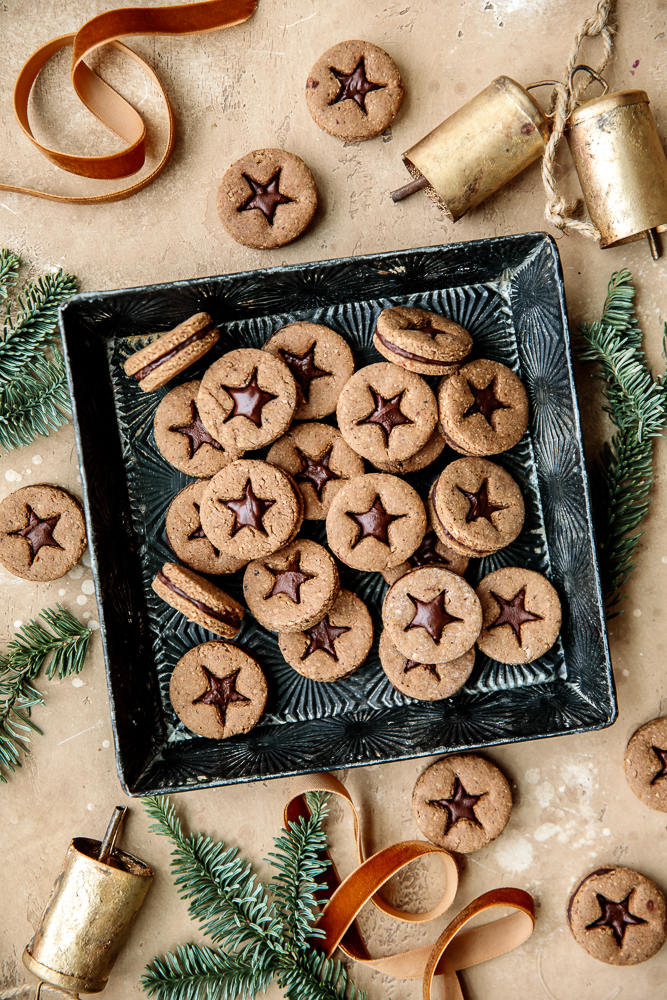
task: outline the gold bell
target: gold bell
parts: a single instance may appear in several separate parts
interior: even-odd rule
[[[608,94],[608,84],[589,66],[575,66],[570,75],[569,84],[571,89],[574,75],[581,70],[588,72],[604,86],[603,96],[580,104],[569,117],[566,136],[591,219],[601,235],[600,246],[605,248],[647,238],[654,260],[661,256],[655,233],[667,231],[667,161],[649,105],[648,95],[642,90],[626,90]]]
[[[500,76],[403,155],[403,161],[415,180],[390,194],[396,202],[421,189],[455,222],[531,164],[543,154],[550,130],[546,117],[528,91],[544,84],[537,83],[525,88],[508,76]]]
[[[126,808],[116,807],[103,842],[86,838],[76,838],[72,841],[33,939],[24,950],[23,961],[28,970],[44,982],[74,993],[92,993],[102,991],[106,985],[109,973],[126,938],[151,884],[154,874],[146,864],[114,846]]]

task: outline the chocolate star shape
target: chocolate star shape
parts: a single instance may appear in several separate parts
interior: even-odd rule
[[[436,328],[429,323],[422,326],[418,326],[416,329],[430,337],[433,341],[437,335],[446,333],[447,331]]]
[[[212,437],[202,422],[199,413],[196,403],[192,400],[191,405],[191,415],[192,419],[190,424],[173,427],[169,429],[185,436],[189,439],[190,455],[191,459],[204,444],[208,444],[218,450],[222,450],[222,445]]]
[[[207,539],[207,538],[200,521],[200,526],[188,535],[188,540],[193,540],[202,538]],[[216,557],[219,557],[220,551],[211,544]],[[196,503],[193,503],[198,515],[200,511],[200,505]]]
[[[662,749],[652,745],[652,749],[657,756],[661,764],[661,768],[651,780],[651,786],[660,779],[667,777],[667,750]]]
[[[504,408],[509,408],[496,397],[494,390],[495,377],[486,388],[479,389],[467,381],[468,387],[475,400],[463,415],[464,418],[472,415],[476,413],[481,413],[491,427],[491,415],[496,410]]]
[[[385,444],[387,446],[391,432],[395,426],[415,423],[404,415],[400,408],[400,402],[405,390],[388,400],[371,388],[370,391],[375,401],[375,410],[365,419],[358,421],[359,424],[375,423],[382,428],[385,438]]]
[[[438,552],[436,546],[437,546],[438,538],[434,531],[429,531],[424,536],[418,548],[408,560],[411,567],[415,568],[431,564],[444,564],[445,561]]]
[[[43,546],[64,549],[52,536],[54,530],[60,519],[60,514],[50,518],[42,519],[36,514],[30,505],[26,503],[26,508],[29,518],[28,526],[8,534],[21,536],[29,542],[31,550],[31,558],[31,566]]]
[[[334,640],[351,629],[351,627],[341,627],[333,626],[330,621],[328,613],[321,621],[311,628],[304,630],[304,633],[310,637],[310,642],[300,660],[304,660],[317,650],[323,650],[332,656],[337,663],[338,659],[334,644]]]
[[[347,514],[359,524],[361,531],[351,548],[356,547],[365,537],[373,537],[384,543],[389,545],[388,534],[388,528],[391,523],[405,515],[392,515],[387,512],[380,497],[376,496],[374,503],[366,513],[347,512]]]
[[[285,594],[294,604],[301,604],[300,590],[301,585],[307,581],[314,578],[313,575],[301,572],[300,567],[300,555],[298,552],[295,557],[287,566],[285,570],[278,570],[272,571],[275,578],[275,583],[271,593],[267,596],[271,597],[281,594]]]
[[[215,707],[222,725],[226,726],[226,713],[229,705],[238,702],[248,703],[252,700],[244,696],[236,690],[236,681],[241,668],[224,678],[219,678],[202,665],[202,668],[210,688],[201,696],[195,699],[194,704],[201,703]]]
[[[405,665],[403,670],[404,674],[409,672],[414,669],[420,667],[426,668],[439,683],[441,679],[436,664],[425,664],[412,660],[408,660]]]
[[[525,608],[525,586],[509,602],[491,590],[491,594],[500,606],[500,614],[493,624],[488,625],[489,630],[506,624],[511,627],[519,643],[522,644],[521,633],[522,624],[532,621],[543,620],[543,617],[532,613]]]
[[[266,531],[263,526],[263,517],[266,512],[276,501],[256,497],[250,479],[246,483],[242,497],[237,500],[222,501],[235,514],[235,521],[231,533],[232,537],[245,526],[249,526],[267,535]]]
[[[496,505],[488,498],[488,480],[484,480],[480,488],[476,493],[467,491],[459,486],[456,487],[469,502],[470,507],[466,517],[466,522],[469,523],[480,518],[486,518],[493,526],[492,514],[498,511],[506,509],[504,505]]]
[[[290,353],[285,350],[279,349],[280,355],[300,387],[305,401],[309,402],[310,387],[313,380],[332,374],[332,373],[321,369],[316,366],[314,360],[315,343],[310,350],[301,356]]]
[[[627,926],[646,924],[647,921],[630,913],[629,908],[629,900],[633,890],[631,890],[625,898],[619,902],[611,901],[600,893],[596,893],[596,897],[601,909],[601,916],[585,927],[587,929],[610,927],[618,947],[622,946]]]
[[[415,605],[415,614],[410,624],[405,627],[404,632],[413,628],[424,627],[436,643],[440,642],[445,626],[451,623],[464,621],[463,619],[450,615],[446,610],[444,604],[447,591],[445,589],[429,602],[424,602],[410,594],[406,594]]]
[[[257,382],[257,369],[254,369],[250,379],[243,387],[235,387],[224,385],[220,386],[232,397],[234,405],[229,415],[225,418],[225,422],[236,416],[244,416],[251,420],[257,427],[261,427],[262,421],[262,410],[265,404],[278,397],[274,394],[266,392],[260,388]]]
[[[298,452],[305,464],[301,471],[296,477],[297,481],[306,481],[311,483],[321,502],[324,487],[328,481],[340,479],[340,477],[330,469],[330,460],[333,444],[323,456],[318,460],[313,459],[301,451]]]
[[[452,798],[446,799],[429,800],[429,804],[442,809],[448,814],[444,831],[445,835],[460,819],[466,819],[478,826],[482,826],[474,812],[474,806],[485,793],[478,795],[472,795],[467,792],[457,775],[455,779],[454,792]]]
[[[347,99],[351,99],[355,101],[365,115],[366,113],[365,98],[368,93],[380,89],[384,89],[383,85],[378,85],[369,81],[366,75],[363,56],[351,74],[345,74],[331,67],[331,71],[341,85],[341,90],[331,104],[339,103]]]
[[[273,225],[274,216],[278,205],[292,202],[295,200],[280,192],[279,187],[281,169],[280,167],[265,185],[244,173],[244,178],[252,189],[252,193],[246,201],[237,210],[243,212],[258,209],[263,213],[269,225]]]

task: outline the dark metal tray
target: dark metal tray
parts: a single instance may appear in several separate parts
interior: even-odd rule
[[[596,560],[560,266],[555,243],[542,233],[471,242],[72,297],[62,310],[60,321],[69,381],[108,682],[118,770],[124,790],[135,796],[381,762],[603,728],[615,721],[616,707]],[[288,323],[305,319],[332,326],[351,342],[359,366],[382,359],[371,345],[376,316],[382,308],[398,304],[416,305],[444,313],[468,328],[474,337],[473,356],[499,359],[520,373],[532,403],[530,429],[516,447],[493,460],[507,468],[523,488],[527,514],[524,529],[515,543],[491,557],[473,562],[467,576],[472,584],[500,565],[524,565],[550,576],[563,603],[563,633],[549,654],[530,664],[512,667],[479,655],[466,688],[450,699],[430,704],[406,698],[393,688],[380,667],[376,640],[366,664],[352,677],[328,685],[307,680],[284,663],[275,638],[247,615],[237,642],[255,654],[267,674],[270,695],[264,721],[247,735],[216,742],[190,734],[175,717],[167,695],[172,667],[188,648],[214,637],[159,601],[149,586],[159,566],[172,556],[164,530],[164,516],[172,497],[190,480],[166,463],[155,447],[151,421],[165,390],[146,395],[122,370],[123,359],[154,336],[200,310],[208,311],[223,333],[216,348],[169,386],[199,376],[220,353],[239,346],[261,346],[271,332]],[[342,584],[366,600],[377,627],[386,585],[379,574],[364,574],[341,567]],[[407,478],[423,496],[442,467],[456,456],[447,450],[436,464]],[[323,522],[304,522],[303,535],[325,542]],[[240,599],[242,572],[222,579],[223,587]]]

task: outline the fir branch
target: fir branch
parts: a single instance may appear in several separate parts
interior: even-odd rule
[[[27,282],[19,298],[15,317],[9,310],[6,316],[0,341],[0,380],[5,381],[18,377],[23,366],[40,354],[44,346],[57,337],[56,325],[59,305],[76,291],[76,280],[72,275],[66,274],[60,269],[57,273],[42,275],[34,282]]]
[[[48,436],[51,430],[55,430],[68,421],[63,411],[69,412],[69,398],[62,354],[54,348],[54,360],[39,357],[24,369],[22,380],[9,382],[4,386],[0,385],[0,447],[8,451],[31,443],[37,434]]]
[[[237,1000],[245,1000],[265,991],[274,976],[274,968],[261,969],[248,960],[203,946],[188,944],[176,948],[176,954],[168,954],[164,960],[155,959],[142,978],[142,984],[149,997],[156,996],[156,1000]]]
[[[4,299],[8,299],[8,290],[17,284],[19,268],[21,261],[19,257],[11,251],[7,249],[0,249],[0,298]]]

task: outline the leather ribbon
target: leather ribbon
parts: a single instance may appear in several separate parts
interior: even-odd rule
[[[21,70],[14,89],[14,112],[23,132],[38,150],[52,162],[68,172],[95,179],[115,179],[129,176],[140,170],[145,161],[146,127],[141,115],[123,98],[99,77],[84,61],[85,57],[105,45],[110,45],[134,59],[157,85],[168,116],[168,134],[165,148],[157,164],[149,174],[134,183],[119,190],[95,196],[63,196],[2,183],[0,189],[66,203],[97,204],[121,200],[146,187],[164,168],[173,150],[175,135],[174,115],[161,81],[146,61],[119,39],[129,35],[178,35],[211,32],[246,21],[255,9],[257,0],[205,0],[201,2],[165,7],[139,7],[110,10],[89,20],[75,33],[63,35],[52,40],[33,53]],[[39,142],[33,134],[28,115],[30,93],[39,72],[52,56],[67,46],[73,46],[71,80],[77,96],[97,118],[124,141],[126,147],[118,153],[96,156],[80,156],[60,152]]]
[[[324,892],[329,900],[318,917],[317,925],[325,934],[316,944],[330,958],[338,947],[349,957],[387,975],[398,978],[423,978],[423,998],[430,1000],[433,977],[443,976],[444,1000],[464,1000],[457,972],[510,951],[523,943],[531,934],[535,923],[533,898],[526,892],[515,888],[499,888],[483,894],[472,902],[448,925],[434,944],[378,959],[371,958],[356,921],[358,912],[369,901],[385,914],[409,923],[424,923],[441,916],[453,903],[458,888],[458,870],[454,857],[444,849],[424,841],[405,841],[379,851],[367,860],[364,856],[358,813],[346,788],[332,774],[317,774],[298,779],[293,786],[285,811],[285,826],[311,814],[304,795],[315,790],[339,795],[352,808],[359,866],[342,882],[332,861],[321,877]],[[447,885],[440,902],[428,912],[412,913],[398,910],[381,898],[378,890],[395,874],[415,859],[429,855],[439,856],[445,868]],[[468,930],[462,929],[478,914],[500,907],[513,908],[516,912]]]

